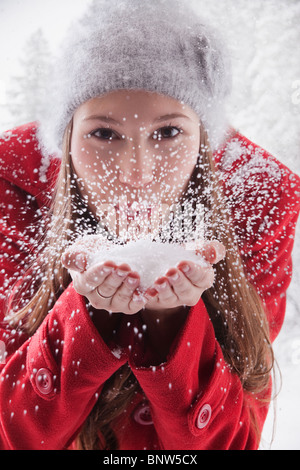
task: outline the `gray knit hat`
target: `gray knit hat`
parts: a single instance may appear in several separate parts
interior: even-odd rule
[[[39,138],[44,155],[57,154],[61,149],[64,131],[77,107],[87,100],[117,89],[143,89],[172,97],[187,104],[198,114],[206,129],[213,149],[217,148],[221,141],[226,127],[226,118],[224,109],[225,99],[230,90],[230,65],[228,54],[224,52],[222,42],[211,28],[200,19],[184,0],[94,0],[90,5],[84,17],[72,26],[62,46],[48,93],[48,103],[45,103],[45,111],[39,119],[40,123]]]

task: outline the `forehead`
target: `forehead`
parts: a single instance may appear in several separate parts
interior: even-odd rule
[[[185,116],[194,121],[198,122],[199,118],[193,110],[189,106],[170,97],[155,93],[139,90],[119,90],[92,99],[84,103],[76,110],[75,115],[83,119],[91,115],[96,115],[100,113],[107,116],[122,119],[135,119],[139,122],[144,121],[152,121],[163,116],[170,114]]]

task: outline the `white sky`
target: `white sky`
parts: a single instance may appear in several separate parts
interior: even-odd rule
[[[5,91],[10,76],[18,70],[18,62],[21,57],[24,45],[30,35],[39,28],[42,28],[52,50],[53,51],[57,48],[64,36],[64,32],[72,19],[80,15],[85,9],[90,0],[0,0],[0,55],[1,59],[0,78],[0,104],[3,103]]]

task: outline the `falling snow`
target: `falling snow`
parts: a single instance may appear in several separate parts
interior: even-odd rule
[[[117,262],[127,262],[132,265],[132,259],[129,255],[134,251],[138,258],[137,263],[133,268],[143,273],[142,278],[145,285],[153,282],[153,278],[158,274],[162,274],[168,266],[166,266],[168,257],[172,259],[172,265],[184,254],[185,258],[188,252],[181,247],[176,247],[173,245],[165,246],[162,252],[160,243],[155,244],[156,250],[152,250],[148,262],[146,259],[149,254],[149,241],[144,241],[139,244],[135,242],[130,243],[126,246],[117,246],[111,247],[95,252],[92,263],[98,262],[109,253],[109,257]],[[298,320],[295,320],[298,309],[297,305],[293,308],[292,302],[290,305],[290,315],[287,319],[287,329],[283,331],[284,341],[278,345],[278,351],[286,366],[284,373],[286,372],[288,377],[284,385],[283,391],[289,398],[291,389],[296,390],[299,388],[298,375],[300,360],[299,350],[300,352],[299,333],[293,331],[293,324],[299,325]],[[254,177],[257,172],[266,172],[275,180],[280,181],[281,175],[275,162],[269,161],[267,165],[259,153],[252,162],[243,167],[232,179],[231,183],[235,185],[237,192],[241,182],[246,183],[246,174],[245,170],[249,170]],[[264,114],[263,99],[263,84],[259,82],[259,77],[257,77],[254,92],[261,98],[257,104],[259,109],[255,108],[253,113],[249,117],[249,110],[255,105],[250,103],[248,109],[246,106],[247,116],[240,112],[240,122],[245,125],[249,125],[250,129],[255,131],[261,125],[257,115]],[[244,147],[239,141],[232,141],[230,145],[227,149],[226,157],[223,161],[223,169],[228,170],[240,159],[244,151]],[[283,424],[281,429],[290,429],[293,427],[290,416],[294,417],[294,411],[290,403],[290,399],[285,399],[281,404],[279,411],[279,419]],[[279,130],[285,129],[288,133],[289,122],[291,120],[274,113],[280,120],[279,129],[275,124],[270,121],[265,123],[266,135],[270,130],[270,135],[277,136],[273,141],[278,141],[278,135],[282,136],[285,133]],[[258,59],[253,58],[249,65],[249,74],[255,76],[259,63]],[[41,181],[46,181],[46,172],[48,168],[48,161],[43,161],[43,165],[40,169]],[[4,362],[3,346],[0,342],[0,364]],[[159,273],[153,267],[155,256],[159,257],[160,261],[156,267],[158,267]],[[120,357],[121,352],[118,348],[112,351],[116,358]],[[11,420],[15,420],[15,412],[10,410],[10,416]],[[287,148],[282,149],[284,155],[288,155],[289,146],[287,144]],[[29,409],[24,409],[22,414],[26,417],[29,412]],[[287,437],[282,437],[284,445],[288,446]],[[11,133],[5,133],[4,139],[10,139]],[[268,18],[262,18],[260,20],[262,27],[264,21],[267,22]],[[298,155],[295,149],[297,145],[293,145],[294,155]],[[267,228],[267,218],[262,229]],[[8,380],[10,375],[6,375],[2,380]],[[39,406],[35,405],[35,412],[38,413]],[[95,339],[93,338],[89,341],[94,345]],[[242,74],[243,80],[248,78]],[[297,403],[296,395],[293,403]],[[260,34],[265,29],[261,27]],[[292,72],[287,69],[287,75]],[[153,373],[157,367],[153,367]],[[20,386],[17,382],[14,386]],[[170,390],[172,386],[170,382],[169,386]],[[23,370],[26,365],[22,364]],[[259,2],[254,2],[257,6]],[[73,336],[72,341],[76,341]],[[137,114],[134,118],[138,119]],[[292,136],[291,141],[295,140]],[[244,87],[247,88],[247,82]],[[199,256],[196,261],[199,262]],[[294,434],[297,435],[297,429]],[[24,384],[20,385],[24,388]],[[153,248],[153,241],[151,245]]]

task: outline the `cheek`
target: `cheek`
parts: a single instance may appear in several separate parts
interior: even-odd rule
[[[106,148],[105,152],[100,148],[95,149],[87,139],[80,139],[72,141],[71,153],[72,161],[76,174],[81,178],[91,181],[99,181],[99,176],[103,180],[109,176],[112,172],[113,157],[111,151]]]
[[[93,158],[92,157],[90,150],[86,144],[85,139],[75,138],[73,136],[71,143],[71,157],[72,161],[76,174],[80,177],[84,178],[90,171]]]
[[[198,158],[199,148],[197,142],[193,140],[189,140],[186,142],[182,142],[178,145],[174,145],[162,151],[157,155],[156,160],[160,164],[156,167],[161,173],[161,177],[168,179],[176,178],[179,184],[181,180],[183,183],[191,176]]]

